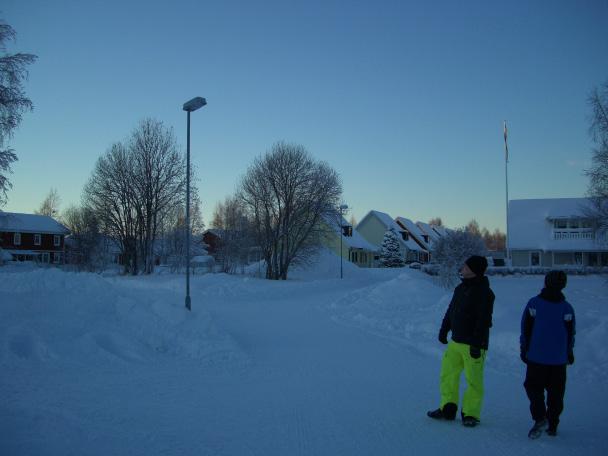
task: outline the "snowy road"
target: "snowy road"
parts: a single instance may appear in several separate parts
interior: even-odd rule
[[[184,314],[180,278],[88,279],[80,286],[69,284],[82,278],[71,274],[58,289],[41,296],[40,277],[12,277],[0,287],[3,309],[0,320],[0,335],[3,345],[0,385],[0,455],[404,455],[408,454],[587,455],[600,454],[606,441],[603,411],[608,401],[606,385],[583,380],[582,372],[572,370],[560,436],[531,442],[525,437],[530,423],[522,383],[523,365],[503,359],[500,342],[488,360],[486,401],[480,427],[468,430],[459,423],[433,422],[425,416],[426,410],[436,407],[441,346],[434,339],[438,316],[445,306],[446,294],[413,271],[403,275],[380,275],[348,280],[270,282],[232,277],[197,277],[193,282],[193,315]],[[497,279],[496,292],[517,299],[530,293],[530,282]],[[509,339],[514,322],[510,312],[500,310],[500,301],[495,320],[496,340]],[[588,279],[572,292],[587,293]]]

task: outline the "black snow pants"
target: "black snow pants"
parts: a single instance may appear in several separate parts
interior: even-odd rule
[[[528,397],[530,401],[530,410],[533,420],[538,421],[546,418],[550,428],[556,429],[559,423],[559,417],[563,409],[563,401],[565,393],[566,379],[566,365],[547,365],[528,362],[524,386]],[[547,399],[545,405],[545,389],[547,392]]]

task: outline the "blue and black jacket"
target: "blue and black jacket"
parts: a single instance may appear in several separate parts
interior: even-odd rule
[[[523,313],[521,323],[521,334],[520,339],[522,358],[533,363],[549,365],[566,365],[573,351],[576,329],[575,315],[573,307],[567,302],[561,291],[544,288],[539,295],[531,299],[526,306]]]

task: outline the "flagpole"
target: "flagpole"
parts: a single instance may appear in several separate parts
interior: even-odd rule
[[[504,124],[504,132],[505,154],[505,183],[506,193],[505,191],[506,199],[506,234],[505,238],[506,256],[506,266],[511,266],[511,263],[509,247],[509,211],[508,202],[509,204],[508,195],[508,155],[507,132],[507,125],[505,119]]]

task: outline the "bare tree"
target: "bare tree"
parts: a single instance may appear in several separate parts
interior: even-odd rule
[[[35,211],[36,214],[49,216],[54,217],[59,214],[59,208],[61,200],[58,193],[56,189],[52,188],[44,200],[41,204],[38,210]]]
[[[184,158],[178,152],[174,135],[171,129],[165,128],[162,122],[151,119],[144,119],[135,129],[126,143],[115,143],[106,154],[99,159],[85,190],[85,200],[98,216],[103,232],[120,241],[126,273],[136,274],[141,271],[151,273],[154,267],[155,245],[163,224],[175,222],[167,220],[175,216],[175,208],[182,206],[184,202],[185,176]]]
[[[137,239],[141,230],[139,201],[137,201],[135,188],[133,184],[134,178],[131,155],[126,147],[121,143],[115,143],[97,162],[90,178],[85,188],[84,197],[86,204],[99,218],[101,231],[118,241],[120,246],[123,257],[125,273],[137,274],[138,270]]]
[[[479,224],[475,219],[473,219],[466,225],[465,230],[473,235],[481,237],[482,235]]]
[[[171,209],[180,203],[181,197],[185,190],[185,167],[183,157],[178,153],[175,137],[171,129],[165,128],[161,121],[145,118],[133,132],[129,145],[129,152],[132,158],[133,176],[133,186],[137,203],[136,207],[139,219],[138,248],[144,273],[152,273],[154,266],[154,245],[159,229],[160,222]]]
[[[243,201],[236,196],[229,196],[224,201],[217,204],[214,213],[212,226],[222,231],[221,241],[219,247],[218,256],[223,272],[230,273],[234,273],[239,265],[243,267],[247,262],[249,250],[254,245],[254,237],[252,224],[248,218]]]
[[[480,234],[483,240],[487,250],[492,251],[500,251],[505,249],[506,237],[505,233],[501,232],[497,227],[494,232],[490,232],[486,227],[483,227]]]
[[[23,83],[28,77],[27,66],[31,64],[37,59],[36,55],[24,53],[9,54],[6,50],[6,42],[15,39],[16,31],[9,25],[0,20],[0,50],[2,54],[0,58],[0,205],[6,204],[7,192],[13,186],[5,174],[11,173],[11,164],[18,159],[12,148],[7,148],[6,143],[21,122],[23,112],[33,110],[33,105],[30,99],[26,97],[23,87]]]
[[[66,243],[66,262],[73,265],[80,270],[85,270],[91,272],[96,272],[104,270],[112,258],[110,249],[112,240],[100,233],[100,226],[99,221],[96,215],[90,208],[71,206],[65,210],[61,216],[61,222],[71,231],[70,241]]]
[[[608,80],[603,85],[593,90],[588,100],[592,110],[590,121],[590,133],[595,145],[592,158],[592,166],[585,172],[589,179],[588,194],[591,204],[591,209],[587,211],[590,218],[594,219],[598,239],[608,241]]]
[[[162,217],[160,236],[155,243],[155,249],[160,254],[162,261],[169,265],[173,272],[179,271],[187,265],[185,260],[186,252],[186,234],[185,211],[185,195],[181,194],[181,200]],[[205,253],[203,247],[202,234],[204,230],[204,224],[202,219],[201,204],[197,186],[192,184],[191,178],[190,220],[191,224],[190,249],[191,255],[194,256]]]
[[[429,225],[434,226],[443,226],[443,223],[441,217],[433,217],[428,223]]]
[[[303,146],[278,141],[265,156],[256,158],[241,181],[239,195],[253,223],[257,241],[266,264],[266,278],[286,280],[290,265],[300,262],[304,262],[316,251],[325,232],[321,222],[325,214],[332,212],[340,200],[342,189],[338,174],[327,163],[315,161]]]

